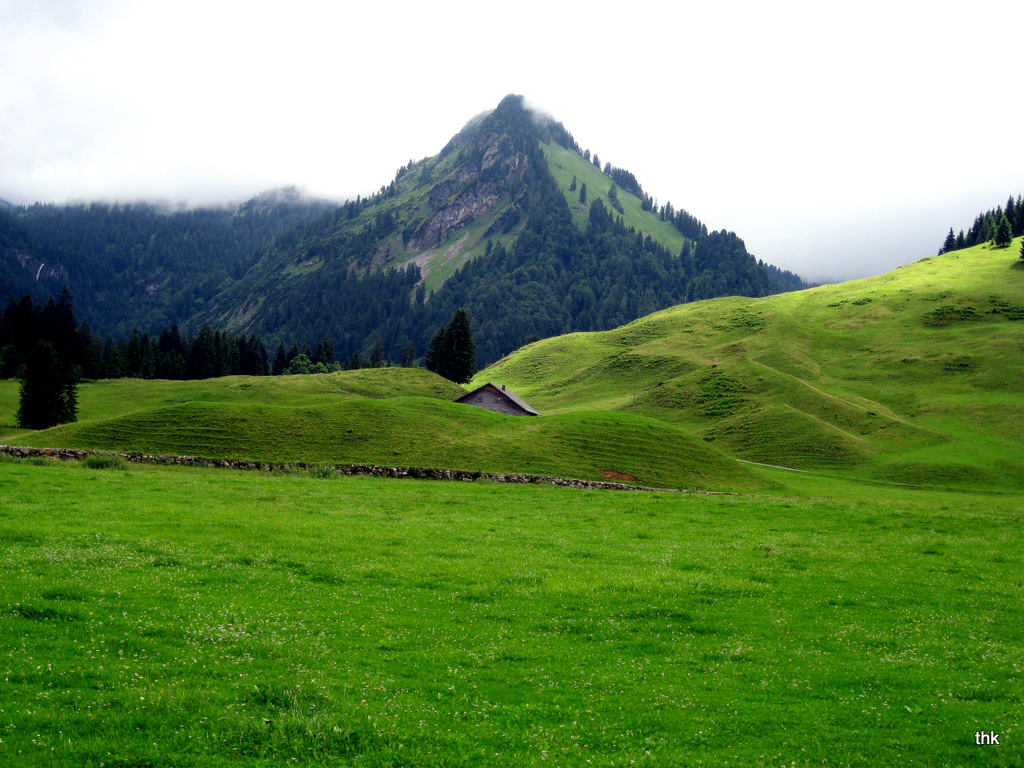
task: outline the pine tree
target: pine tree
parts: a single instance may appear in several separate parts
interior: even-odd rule
[[[413,367],[416,355],[416,350],[414,342],[411,340],[407,340],[404,346],[401,361],[401,367],[405,368],[409,368]]]
[[[469,318],[464,308],[459,308],[454,314],[450,323],[440,328],[431,340],[424,358],[424,365],[430,370],[445,378],[457,383],[465,383],[471,379],[476,369],[476,352]]]
[[[370,360],[370,367],[375,368],[380,368],[385,367],[385,353],[382,338],[378,335],[375,340],[371,353]]]
[[[580,187],[579,200],[580,204],[586,204],[587,200],[587,189],[585,181]]]
[[[618,189],[617,185],[613,183],[609,189],[608,196],[609,202],[612,207],[621,214],[624,214],[624,209],[621,203],[618,199],[617,189]]]
[[[1002,215],[997,222],[993,238],[993,242],[996,247],[1008,247],[1012,240],[1012,231],[1010,223],[1006,216]]]
[[[360,354],[359,350],[355,350],[346,362],[344,366],[344,370],[357,370],[364,367],[364,361]]]
[[[446,339],[448,330],[448,326],[445,325],[440,328],[431,339],[427,347],[424,357],[424,365],[426,369],[443,376],[442,369],[445,364]]]
[[[337,361],[334,345],[331,339],[324,337],[318,345],[312,358],[313,364],[323,364],[329,367],[335,365]]]
[[[288,357],[282,340],[279,342],[272,365],[271,371],[272,375],[282,375],[288,364]]]
[[[949,232],[939,252],[939,254],[947,253],[956,250],[956,238],[952,228],[950,228]]]
[[[190,379],[205,379],[217,377],[220,372],[216,341],[214,333],[208,324],[204,324],[190,347],[186,362],[186,376]]]
[[[44,429],[60,424],[75,421],[77,409],[77,383],[73,375],[61,362],[53,345],[47,341],[40,341],[30,354],[25,366],[25,375],[21,382],[19,408],[16,418],[20,427],[30,429]]]
[[[476,357],[475,344],[472,337],[472,330],[466,309],[461,308],[456,311],[448,328],[448,337],[447,342],[449,358],[448,363],[449,379],[457,383],[467,383],[476,371]]]

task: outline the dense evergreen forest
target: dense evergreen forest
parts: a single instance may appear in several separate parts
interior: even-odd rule
[[[381,340],[376,340],[369,356],[352,355],[339,364],[331,339],[325,338],[312,350],[306,345],[280,343],[272,360],[262,339],[255,334],[237,334],[216,330],[205,324],[194,334],[182,335],[177,325],[166,327],[156,336],[134,329],[131,334],[117,340],[108,336],[105,340],[86,323],[76,324],[71,293],[65,287],[57,298],[52,297],[44,304],[38,304],[27,294],[17,301],[11,300],[0,316],[0,379],[25,378],[34,351],[42,341],[51,346],[59,363],[63,378],[75,382],[90,379],[129,378],[183,380],[213,378],[230,375],[273,375],[325,373],[346,369],[389,366],[393,362],[386,357]],[[413,356],[407,350],[400,363],[407,367],[413,364]]]
[[[1004,206],[998,206],[994,209],[978,214],[966,233],[961,229],[957,235],[951,227],[938,253],[941,254],[992,241],[997,246],[1007,246],[1013,238],[1024,235],[1024,197],[1018,195],[1016,199],[1011,195]]]
[[[76,298],[79,316],[104,335],[124,336],[137,326],[152,333],[172,324],[195,325],[207,303],[226,287],[243,276],[274,238],[334,207],[323,202],[303,200],[288,190],[265,194],[235,208],[175,210],[147,203],[113,204],[36,205],[0,211],[0,299],[7,300],[27,294],[42,302],[66,285]]]
[[[37,205],[0,211],[0,302],[28,296],[42,302],[68,285],[90,336],[82,341],[93,353],[85,368],[100,375],[197,375],[188,358],[196,344],[233,349],[202,369],[241,373],[233,360],[251,359],[256,342],[294,350],[331,345],[331,361],[303,354],[311,366],[421,359],[434,335],[463,307],[473,324],[478,366],[486,366],[531,339],[569,332],[609,329],[673,304],[731,294],[758,296],[804,287],[798,276],[755,260],[735,233],[709,230],[698,219],[668,203],[659,208],[629,171],[605,164],[611,194],[592,196],[585,226],[581,229],[547,165],[541,143],[553,141],[578,153],[576,142],[560,123],[538,122],[517,97],[508,97],[492,114],[472,122],[435,157],[405,166],[377,194],[338,205],[305,200],[294,194],[267,194],[234,209],[172,210],[148,204]],[[476,254],[428,293],[415,254],[450,241],[477,216],[491,215]],[[674,251],[624,221],[618,197],[636,194],[645,211],[672,225],[684,237]],[[600,169],[600,160],[587,151],[581,155]]]

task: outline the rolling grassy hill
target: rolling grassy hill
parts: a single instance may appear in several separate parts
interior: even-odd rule
[[[240,377],[184,382],[121,380],[90,383],[81,387],[79,422],[37,432],[18,430],[12,426],[17,405],[16,382],[4,382],[0,390],[0,441],[44,447],[71,447],[238,459],[329,464],[363,463],[494,472],[519,472],[592,480],[613,479],[660,487],[753,490],[774,487],[774,481],[763,479],[677,425],[639,415],[603,412],[566,413],[542,419],[509,417],[452,402],[463,389],[425,370],[389,368],[306,376]]]
[[[726,298],[683,305],[651,315],[611,332],[566,335],[530,344],[478,374],[473,384],[489,381],[507,384],[542,412],[554,414],[583,410],[630,412],[677,424],[741,459],[798,468],[836,470],[863,477],[896,482],[984,487],[1019,486],[1024,475],[1024,391],[1024,264],[1018,259],[1019,240],[1007,250],[981,246],[915,262],[882,276],[761,299]]]
[[[472,384],[505,383],[545,415],[539,419],[510,418],[452,403],[463,389],[423,370],[379,369],[325,375],[259,378],[236,377],[196,382],[105,381],[82,385],[80,422],[36,433],[14,429],[18,385],[9,381],[0,386],[0,440],[52,447],[80,447],[272,461],[385,464],[498,472],[521,472],[590,479],[613,477],[651,486],[745,490],[780,488],[780,473],[760,471],[742,460],[865,480],[939,487],[1020,489],[1024,475],[1024,390],[1024,268],[1017,243],[1007,251],[982,246],[916,262],[882,276],[761,299],[725,298],[677,306],[608,332],[560,336],[531,344],[479,373]]]

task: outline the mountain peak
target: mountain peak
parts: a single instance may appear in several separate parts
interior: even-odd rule
[[[549,143],[553,141],[568,149],[580,151],[575,140],[562,124],[547,114],[530,107],[523,95],[509,94],[500,101],[496,108],[475,117],[452,139],[441,153],[445,154],[458,145],[477,144],[492,141],[501,134],[510,138],[516,151],[528,153],[537,148],[538,142]]]

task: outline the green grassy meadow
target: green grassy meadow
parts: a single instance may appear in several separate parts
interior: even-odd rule
[[[38,432],[17,429],[18,382],[0,381],[0,442],[324,465],[358,463],[621,479],[647,486],[731,494],[589,491],[553,487],[344,477],[320,467],[269,473],[0,458],[0,667],[0,765],[147,768],[224,765],[506,766],[1021,766],[1024,647],[1024,479],[1024,271],[1017,242],[1008,251],[979,247],[920,261],[879,277],[762,299],[728,298],[675,307],[609,332],[567,335],[531,344],[482,372],[471,384],[506,384],[543,413],[540,418],[507,417],[451,402],[465,390],[423,370],[381,369],[308,376],[238,377],[192,382],[100,381],[80,386],[78,422]],[[999,734],[999,746],[976,745],[976,732]]]
[[[579,491],[549,487],[488,485],[148,467],[99,470],[44,461],[0,463],[3,658],[0,694],[0,764],[14,766],[429,765],[707,765],[1020,766],[1024,594],[1019,563],[1024,497],[858,487],[853,499]],[[1001,746],[976,746],[976,731],[997,732]]]

